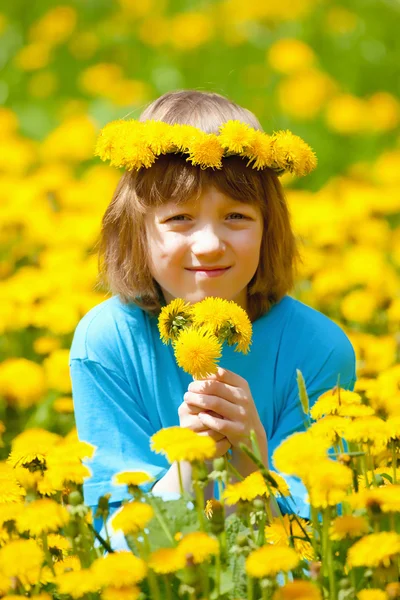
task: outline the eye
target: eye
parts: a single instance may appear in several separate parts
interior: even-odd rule
[[[240,213],[232,213],[229,215],[227,215],[235,220],[237,220],[248,219],[249,217]]]
[[[169,218],[168,218],[166,222],[173,221],[181,221],[187,218],[190,218],[186,215],[180,214],[181,215],[176,215]]]

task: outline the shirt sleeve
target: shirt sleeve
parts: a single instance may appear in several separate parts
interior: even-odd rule
[[[342,344],[331,350],[323,359],[319,369],[315,370],[316,364],[311,360],[302,360],[302,365],[298,366],[304,377],[311,408],[320,395],[336,386],[339,378],[341,388],[353,391],[356,379],[356,359],[353,347],[346,336]],[[275,450],[281,443],[285,439],[296,432],[305,431],[306,427],[304,414],[300,403],[295,370],[292,377],[294,381],[272,437],[268,442],[268,447],[271,465],[273,465],[272,457]],[[304,518],[309,518],[310,512],[310,507],[307,501],[307,491],[302,482],[297,477],[290,477],[283,474],[289,485],[293,502],[283,500],[278,502],[284,512],[294,512]]]
[[[79,439],[95,446],[96,450],[92,459],[84,459],[84,464],[91,470],[92,476],[84,481],[83,487],[85,503],[95,511],[99,497],[107,493],[111,493],[110,502],[117,502],[130,497],[126,486],[112,485],[112,475],[122,471],[144,471],[154,477],[153,481],[140,485],[141,489],[146,492],[167,472],[169,465],[162,455],[154,453],[150,448],[150,437],[155,433],[148,418],[134,397],[138,392],[120,374],[90,359],[74,359],[70,359],[70,371],[76,424]]]

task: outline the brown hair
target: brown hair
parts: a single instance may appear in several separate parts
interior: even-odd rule
[[[237,200],[259,206],[263,214],[264,227],[258,268],[247,289],[249,317],[253,321],[264,314],[287,293],[292,289],[298,261],[300,257],[290,222],[290,217],[283,190],[276,174],[268,168],[260,171],[246,167],[246,160],[236,156],[224,158],[222,170],[203,169],[190,164],[180,154],[161,155],[150,168],[138,171],[126,171],[122,176],[112,199],[104,215],[99,241],[99,270],[101,283],[105,283],[113,294],[118,294],[123,303],[134,303],[150,314],[157,315],[164,301],[160,287],[151,274],[149,268],[144,217],[147,210],[168,200],[180,203],[192,198],[197,198],[207,186],[213,185],[221,192]],[[193,125],[208,133],[218,133],[220,124],[232,119],[244,122],[256,129],[263,130],[253,113],[218,94],[193,90],[184,90],[166,93],[148,106],[140,117],[141,121],[151,119],[172,124],[176,123]]]

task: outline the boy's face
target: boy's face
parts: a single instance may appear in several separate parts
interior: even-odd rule
[[[193,304],[208,296],[219,297],[229,300],[233,300],[247,310],[247,286],[256,272],[259,261],[260,249],[263,231],[263,218],[259,207],[235,201],[213,187],[207,187],[196,203],[192,201],[180,205],[170,202],[150,210],[145,217],[145,221],[150,260],[150,269],[153,277],[159,284],[167,303],[178,296]],[[216,267],[225,269],[217,271]]]

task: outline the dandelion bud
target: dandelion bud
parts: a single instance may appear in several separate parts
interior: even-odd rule
[[[225,470],[225,461],[223,457],[218,457],[213,460],[213,470],[221,472]]]
[[[68,504],[72,505],[73,506],[77,506],[83,503],[83,498],[80,492],[76,490],[71,492],[70,492],[68,496]]]

